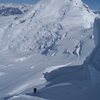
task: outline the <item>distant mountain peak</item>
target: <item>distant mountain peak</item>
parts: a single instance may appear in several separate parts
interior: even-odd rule
[[[29,8],[30,10],[33,6],[34,5],[22,4],[17,4],[9,3],[3,4],[5,3],[0,3],[0,15],[3,16],[17,15],[20,15],[24,13],[29,11]]]

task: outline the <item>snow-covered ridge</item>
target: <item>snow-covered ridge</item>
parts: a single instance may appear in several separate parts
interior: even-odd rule
[[[3,4],[5,3],[0,3],[0,15],[3,16],[15,15],[19,15],[29,11],[32,7],[33,9],[33,5],[25,4],[17,4],[9,3]]]
[[[99,17],[100,17],[100,11],[92,11]]]

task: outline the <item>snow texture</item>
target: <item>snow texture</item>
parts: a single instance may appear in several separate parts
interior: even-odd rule
[[[71,100],[75,99],[76,100],[99,100],[100,98],[99,93],[100,89],[99,82],[100,78],[99,65],[100,67],[99,60],[100,48],[99,44],[100,23],[100,19],[98,18],[95,19],[96,15],[80,0],[41,0],[24,14],[20,15],[4,16],[0,16],[0,100],[67,100],[65,99]],[[33,93],[33,87],[38,89],[36,94]],[[13,7],[8,4],[7,8]]]

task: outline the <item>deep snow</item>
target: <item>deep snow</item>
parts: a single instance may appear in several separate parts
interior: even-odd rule
[[[93,96],[98,100],[99,96],[98,94],[99,88],[98,83],[99,85],[99,64],[97,67],[99,55],[99,41],[98,37],[100,26],[100,20],[96,19],[94,25],[94,20],[96,15],[84,4],[83,4],[81,0],[43,0],[35,5],[34,9],[32,9],[27,13],[21,16],[18,16],[17,20],[15,16],[1,17],[0,26],[0,84],[0,100],[4,99],[7,100],[32,100],[30,99],[37,100],[44,100],[48,99],[53,100],[66,100],[66,98],[69,100],[73,100],[74,97],[77,100],[87,100],[88,97],[94,100]],[[38,88],[38,93],[33,95],[33,90],[34,86]],[[96,66],[92,65],[95,64]]]
[[[48,73],[48,72],[44,74],[44,76],[48,83],[44,88],[38,90],[37,94],[32,93],[34,92],[26,93],[26,95],[33,96],[41,97],[46,99],[53,100],[86,100],[99,100],[100,98],[100,85],[99,87],[100,81],[100,68],[99,63],[100,43],[99,39],[100,37],[99,33],[100,31],[100,19],[98,18],[96,18],[94,24],[94,34],[96,46],[92,53],[91,54],[86,60],[83,65],[75,66],[71,66],[57,69],[52,71]]]

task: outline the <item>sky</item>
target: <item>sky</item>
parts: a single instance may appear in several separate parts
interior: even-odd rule
[[[83,0],[83,3],[84,1],[87,5],[88,3],[88,6],[92,9],[96,10],[100,10],[100,0]]]
[[[87,4],[88,4],[90,8],[96,10],[100,10],[100,0],[82,0]],[[10,3],[8,2],[13,3],[35,3],[40,0],[0,0],[0,2],[6,3]]]

